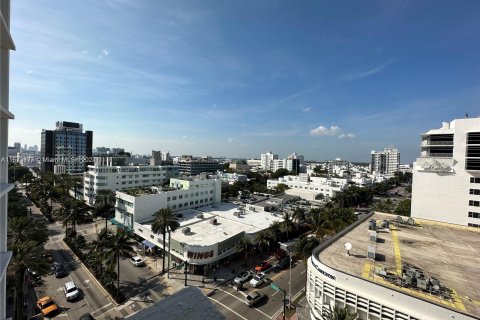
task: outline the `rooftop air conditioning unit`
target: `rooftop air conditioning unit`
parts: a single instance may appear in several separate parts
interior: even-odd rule
[[[376,247],[374,246],[368,246],[368,248],[367,255],[368,259],[375,260],[376,256]]]
[[[375,242],[377,242],[377,232],[375,231],[370,231],[370,241]]]
[[[182,233],[185,234],[191,233],[190,232],[190,227],[186,227],[182,229]]]
[[[376,230],[376,221],[372,219],[373,220],[370,220],[368,229],[371,230]]]
[[[214,225],[218,224],[217,223],[217,219],[215,218],[214,218],[210,220],[210,223]]]
[[[201,219],[204,218],[203,214],[199,214],[198,213],[197,218]]]

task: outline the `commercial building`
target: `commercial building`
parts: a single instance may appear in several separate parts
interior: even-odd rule
[[[307,274],[306,295],[310,308],[310,315],[312,320],[324,319],[330,308],[336,305],[358,315],[359,320],[377,320],[381,319],[398,320],[471,320],[480,318],[480,283],[478,279],[478,250],[470,244],[477,243],[480,231],[473,228],[462,228],[421,220],[407,222],[392,215],[374,213],[357,222],[333,238],[323,242],[313,252],[307,263]]]
[[[386,148],[382,151],[374,151],[376,150],[371,151],[371,174],[381,174],[389,177],[393,176],[395,172],[399,171],[400,159],[400,154],[397,149],[390,148]]]
[[[180,172],[184,175],[192,176],[193,175],[197,175],[203,173],[216,173],[217,170],[222,170],[224,166],[217,161],[211,158],[212,157],[195,158],[190,155],[184,155],[178,159],[177,164],[180,168]]]
[[[10,33],[10,0],[3,0],[0,5],[0,100],[0,160],[0,198],[0,319],[6,319],[6,272],[12,253],[7,250],[7,232],[8,210],[7,201],[8,203],[8,192],[13,189],[14,185],[8,183],[8,153],[8,128],[10,119],[14,119],[14,115],[10,112],[9,105],[9,66],[10,50],[15,50],[15,46]]]
[[[83,125],[79,123],[63,121],[56,121],[56,130],[42,130],[41,137],[41,171],[49,171],[58,174],[64,173],[71,174],[82,174],[87,170],[87,165],[92,163],[92,153],[93,131],[83,131]]]
[[[88,204],[93,205],[95,201],[95,196],[101,190],[110,190],[114,191],[132,188],[136,188],[150,186],[160,186],[168,182],[170,178],[174,178],[179,176],[179,169],[175,166],[128,166],[124,165],[125,157],[95,157],[93,165],[88,165],[88,171],[84,173],[84,199]]]
[[[14,145],[15,146],[8,146],[8,155],[9,157],[13,157],[17,156],[17,154],[21,152],[21,144],[19,142],[15,142]]]
[[[226,173],[218,170],[216,176],[221,179],[224,184],[232,185],[233,184],[237,182],[246,182],[249,180],[248,179],[247,175],[240,174],[234,173]]]
[[[173,161],[171,157],[169,152],[164,152],[152,150],[152,155],[150,159],[150,164],[151,166],[164,165],[173,165]]]
[[[229,168],[235,171],[239,171],[243,172],[251,170],[250,169],[250,165],[244,160],[234,160],[229,164]]]
[[[338,192],[345,190],[349,185],[349,180],[345,178],[317,177],[310,177],[306,174],[300,174],[297,176],[288,175],[277,179],[271,179],[267,180],[267,189],[275,189],[279,184],[283,184],[287,185],[289,189],[284,192],[291,195],[298,196],[306,200],[315,200],[322,197],[327,197],[331,198]]]
[[[169,246],[173,261],[186,261],[191,268],[201,268],[210,266],[231,255],[236,253],[236,245],[245,235],[253,241],[258,232],[267,228],[275,221],[281,221],[283,217],[267,212],[254,212],[247,210],[241,210],[236,206],[232,204],[221,203],[221,179],[201,177],[170,179],[169,188],[157,188],[117,191],[116,213],[115,218],[116,222],[134,230],[136,234],[159,248],[164,248],[163,236],[152,231],[153,214],[161,208],[169,208],[178,214],[180,227],[171,234],[165,248]]]
[[[474,227],[480,227],[480,118],[467,118],[465,119],[456,119],[449,123],[444,122],[440,129],[433,129],[422,135],[421,140],[421,156],[414,161],[413,169],[412,200],[411,214],[414,217]]]

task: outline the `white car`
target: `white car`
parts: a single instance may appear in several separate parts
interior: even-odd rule
[[[243,272],[235,277],[234,282],[234,284],[242,284],[247,281],[249,280],[252,275],[252,272],[248,270],[248,271]]]
[[[130,262],[134,265],[138,267],[138,266],[142,266],[144,262],[143,261],[140,256],[137,256],[130,258]]]
[[[64,284],[64,291],[66,298],[67,301],[70,301],[76,299],[79,295],[80,292],[73,281],[71,281]]]
[[[266,281],[266,274],[263,272],[260,273],[256,275],[250,280],[250,284],[255,288],[256,288],[262,284]]]

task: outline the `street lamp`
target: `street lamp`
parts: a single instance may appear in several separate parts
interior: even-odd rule
[[[287,251],[287,252],[289,256],[290,263],[289,278],[289,292],[288,296],[289,298],[288,302],[289,310],[291,307],[291,279],[292,273],[291,275],[292,263],[292,253],[289,251]]]
[[[169,278],[169,274],[171,262],[171,254],[170,250],[171,238],[171,230],[170,226],[167,226],[168,236],[168,258],[167,275],[168,280]],[[165,248],[165,244],[164,245],[164,249],[166,249]],[[166,250],[164,250],[164,255],[165,253],[165,251]]]

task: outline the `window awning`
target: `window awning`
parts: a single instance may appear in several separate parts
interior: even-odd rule
[[[156,246],[156,245],[147,240],[143,240],[142,243],[144,246],[149,248],[150,249]]]

